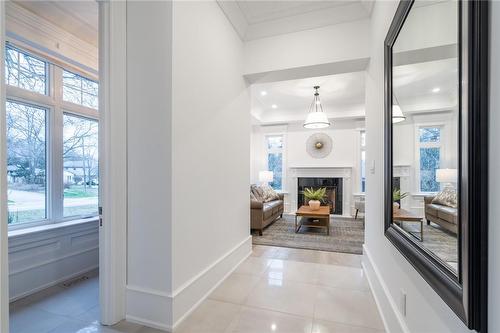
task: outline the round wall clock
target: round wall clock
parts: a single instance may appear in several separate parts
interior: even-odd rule
[[[316,158],[324,158],[330,154],[333,145],[331,137],[324,133],[313,133],[308,139],[306,143],[306,150],[311,157]]]

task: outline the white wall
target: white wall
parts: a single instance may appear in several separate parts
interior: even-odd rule
[[[251,252],[251,239],[249,235],[249,201],[248,197],[250,108],[246,82],[243,78],[243,44],[215,1],[191,2],[152,2],[127,2],[128,162],[128,251],[127,319],[153,327],[171,330]]]
[[[489,290],[488,296],[489,300],[489,319],[488,332],[500,332],[500,326],[500,286],[498,282],[500,280],[500,264],[498,258],[498,254],[500,254],[500,225],[499,221],[500,213],[500,194],[498,190],[500,187],[500,177],[497,171],[500,167],[500,124],[500,87],[500,2],[496,1],[491,1],[491,43],[490,47],[491,51],[490,98],[490,157],[489,206]]]
[[[289,169],[295,167],[348,167],[352,168],[352,192],[357,193],[361,192],[360,176],[360,131],[365,128],[362,120],[356,121],[350,120],[338,121],[334,121],[332,126],[328,129],[314,130],[303,128],[302,124],[296,123],[285,125],[268,125],[264,126],[256,125],[252,127],[251,140],[251,171],[250,182],[253,184],[259,183],[258,175],[259,171],[267,170],[267,155],[265,138],[267,135],[280,134],[284,134],[284,162],[283,169],[284,173],[283,184],[283,190],[285,193],[285,211],[290,212],[295,209],[291,204],[291,198],[287,197],[293,193],[292,185],[292,177]],[[325,133],[331,137],[333,144],[331,153],[324,158],[319,159],[311,157],[306,150],[306,143],[308,138],[315,133]],[[352,197],[350,200],[353,206],[354,201]],[[353,212],[343,212],[347,215]]]
[[[299,67],[340,62],[350,60],[367,58],[369,54],[369,20],[360,20],[314,29],[254,40],[245,43],[244,64],[244,74],[250,74],[280,70]]]
[[[395,248],[384,235],[384,229],[383,210],[384,204],[382,195],[384,186],[383,162],[384,94],[384,66],[383,62],[384,50],[384,40],[398,3],[394,1],[388,2],[376,2],[372,17],[370,33],[371,43],[371,60],[367,75],[367,99],[366,112],[367,142],[367,162],[369,166],[373,160],[376,168],[373,173],[368,171],[367,182],[365,252],[363,263],[379,305],[382,311],[385,323],[390,332],[426,332],[452,333],[469,332],[467,328],[415,270],[410,264]],[[401,289],[407,293],[407,316],[402,315],[399,308]]]
[[[155,325],[158,316],[162,316],[164,323],[171,323],[172,305],[168,297],[161,296],[171,294],[172,276],[172,226],[171,211],[172,171],[172,131],[171,127],[172,107],[171,83],[172,77],[172,2],[143,2],[129,1],[127,5],[127,159],[128,185],[127,276],[127,316],[129,320],[144,321],[151,321],[150,325]]]
[[[175,301],[174,322],[178,320],[203,294],[207,292],[245,255],[250,252],[249,223],[249,189],[248,184],[250,147],[250,104],[247,86],[242,76],[243,68],[243,44],[231,25],[215,1],[185,2],[174,2],[173,69],[173,149],[172,153],[173,169],[172,199],[173,243],[173,290],[178,296]],[[194,283],[189,282],[206,269],[210,269]],[[216,262],[223,258],[227,258],[215,266]]]
[[[267,169],[266,151],[265,140],[266,135],[277,134],[285,134],[285,160],[284,171],[291,167],[353,167],[353,174],[359,173],[360,147],[360,131],[365,127],[362,121],[357,122],[351,121],[347,122],[335,122],[330,128],[317,130],[304,129],[301,124],[291,124],[287,126],[261,126],[257,125],[252,127],[251,140],[251,163],[252,167],[251,178],[251,183],[258,183],[258,172]],[[315,133],[324,133],[331,137],[333,144],[331,153],[324,158],[319,159],[311,157],[306,150],[306,143],[308,138]],[[359,187],[354,187],[354,191],[359,191]],[[285,182],[285,186],[289,184]],[[285,187],[284,190],[289,190]]]

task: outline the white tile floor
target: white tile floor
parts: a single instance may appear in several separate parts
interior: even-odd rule
[[[175,333],[258,333],[273,332],[296,333],[369,333],[384,332],[383,325],[365,277],[361,268],[361,256],[327,252],[260,246],[255,246],[252,255],[244,262],[176,329]]]
[[[304,333],[370,333],[383,332],[383,326],[372,295],[360,265],[361,257],[356,255],[260,246],[255,246],[252,255],[234,271],[175,331],[181,333],[263,333],[267,332]],[[98,278],[94,278],[81,282],[70,288],[55,287],[25,299],[16,302],[11,305],[11,333],[96,333],[100,332],[119,333],[151,333],[160,331],[125,322],[112,327],[103,327],[98,324],[99,313],[98,296]]]
[[[126,322],[120,323],[112,327],[106,327],[99,325],[99,285],[97,274],[88,274],[89,279],[75,284],[68,289],[58,285],[10,304],[10,333],[157,333],[161,331]]]

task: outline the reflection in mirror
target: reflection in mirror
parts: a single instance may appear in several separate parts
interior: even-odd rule
[[[458,271],[459,249],[458,250],[459,214],[457,188],[459,157],[459,109],[458,10],[456,1],[438,1],[416,0],[393,46],[393,105],[392,109],[393,137],[393,224],[435,256],[458,276]],[[440,20],[430,20],[436,16]]]

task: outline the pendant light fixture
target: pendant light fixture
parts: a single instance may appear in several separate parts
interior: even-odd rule
[[[394,95],[394,100],[392,108],[392,122],[393,124],[401,122],[406,120],[406,118],[403,113],[395,96]]]
[[[393,105],[392,114],[392,122],[393,124],[401,122],[405,120],[406,120],[406,118],[402,112],[402,111],[399,105],[395,104]]]
[[[315,91],[313,100],[309,109],[309,112],[303,125],[305,128],[312,129],[326,128],[330,126],[330,123],[326,114],[323,110],[319,96],[319,91],[320,86],[314,86]]]

